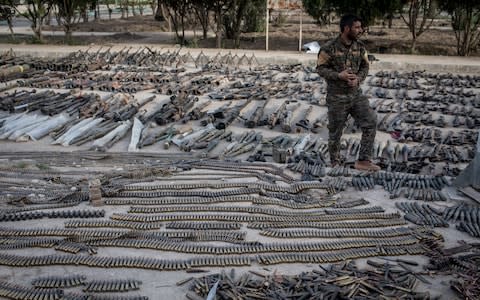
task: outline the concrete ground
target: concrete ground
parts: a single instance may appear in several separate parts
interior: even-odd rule
[[[0,280],[18,283],[28,283],[35,278],[52,275],[84,274],[90,278],[112,279],[117,278],[133,278],[142,280],[143,284],[138,294],[149,296],[150,299],[184,299],[189,285],[177,286],[177,282],[191,276],[198,277],[206,274],[188,274],[184,271],[157,271],[134,269],[108,269],[66,266],[39,267],[33,268],[19,268],[0,266]],[[480,58],[435,57],[397,55],[375,55],[380,61],[372,63],[372,71],[387,69],[403,71],[426,70],[430,72],[446,72],[466,74],[480,74]],[[277,64],[292,63],[315,64],[316,55],[312,54],[286,52],[247,51],[247,55],[255,55],[260,63],[273,63]],[[387,213],[398,211],[394,203],[405,199],[390,200],[387,192],[377,186],[375,190],[360,192],[351,189],[337,194],[340,199],[352,199],[364,198],[370,201],[370,206],[379,205],[385,208]],[[72,51],[85,50],[89,47],[65,47],[29,45],[0,45],[0,52],[12,50],[18,55],[30,54],[34,56],[60,56]],[[46,138],[36,142],[18,143],[7,141],[0,141],[0,152],[21,151],[52,151],[56,152],[67,151],[84,150],[89,147],[69,147],[51,146],[50,139]],[[283,274],[295,274],[317,268],[316,264],[282,264],[264,267],[255,263],[250,267],[235,267],[237,275],[251,269],[264,273],[277,272]],[[143,256],[167,258],[181,258],[187,255],[170,252],[122,248],[101,248],[98,255],[121,256]],[[431,295],[444,299],[455,299],[456,295],[450,290],[449,283],[450,277],[438,276],[430,279],[433,285],[421,285],[417,288],[430,291]],[[458,241],[479,242],[451,226],[447,228],[435,228],[445,237],[445,247],[452,247],[458,245]],[[3,222],[0,226],[28,228],[37,227],[62,227],[64,219],[41,221]],[[439,207],[461,203],[471,203],[472,202],[456,192],[455,188],[448,188],[444,190],[451,198],[447,203],[432,203]],[[27,249],[6,252],[11,254],[26,255],[52,254],[57,252],[52,249]],[[257,231],[248,229],[244,226],[241,230],[247,230],[247,240],[265,241],[270,239],[258,235]],[[193,56],[201,52],[207,55],[215,55],[219,51],[212,49],[182,49],[182,52],[189,51]],[[126,212],[129,206],[104,206],[108,216],[114,212]],[[114,146],[110,151],[126,151],[129,136]],[[161,144],[140,151],[145,152],[163,152]],[[147,45],[162,51],[172,51],[176,49],[157,45]],[[412,257],[406,257],[422,263],[427,263],[427,258],[418,256]],[[211,274],[220,271],[224,268],[204,268]],[[222,53],[236,53],[243,55],[243,51],[223,50]],[[246,129],[240,126],[233,126],[232,130],[240,132]],[[112,51],[119,50],[128,45],[114,45]],[[269,129],[258,129],[268,137]],[[388,135],[379,133],[379,139],[387,139]],[[325,107],[317,107],[319,113],[325,113]],[[326,139],[327,131],[323,130],[319,135]],[[365,266],[365,259],[361,259],[358,264]],[[71,166],[72,169],[81,170],[81,166]],[[99,46],[94,46],[90,51],[95,51]],[[358,133],[346,136],[358,137]],[[80,206],[87,208],[88,204],[84,203]],[[173,146],[169,151],[174,152]]]
[[[372,70],[390,69],[400,71],[421,71],[426,70],[430,72],[476,74],[480,73],[480,57],[435,56],[405,55],[381,54],[373,54],[379,61],[374,61],[371,65]],[[171,45],[153,44],[146,44],[142,45],[134,44],[96,45],[84,46],[75,46],[27,45],[0,44],[0,53],[11,50],[18,55],[31,55],[37,57],[59,57],[71,52],[80,50],[85,51],[89,48],[91,52],[98,51],[102,46],[105,50],[111,46],[111,51],[119,51],[126,47],[132,47],[131,52],[143,47],[147,47],[162,53],[168,51],[178,51],[179,47],[172,47]],[[301,53],[294,51],[275,51],[251,50],[247,51],[240,49],[222,49],[220,50],[214,49],[184,48],[180,50],[179,54],[183,54],[189,52],[195,57],[202,52],[206,55],[210,56],[214,56],[218,53],[225,54],[231,53],[241,56],[246,53],[249,56],[254,55],[260,63],[283,64],[301,63],[313,66],[316,62],[316,54]]]

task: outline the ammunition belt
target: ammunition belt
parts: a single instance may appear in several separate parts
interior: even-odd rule
[[[402,226],[407,224],[404,220],[400,219],[389,219],[387,220],[373,220],[350,222],[304,222],[300,221],[296,222],[252,222],[247,225],[248,228],[256,229],[277,228],[290,228],[294,227],[303,228],[334,229],[341,228],[373,228],[377,227],[398,226]]]
[[[377,256],[380,255],[394,256],[403,255],[416,255],[425,253],[425,250],[419,244],[401,247],[382,247],[381,249],[375,248],[354,249],[337,251],[330,253],[289,253],[267,254],[262,254],[258,255],[258,263],[266,265],[284,263],[327,263],[343,261],[360,258]]]
[[[233,264],[227,264],[226,257],[216,256],[204,258],[198,258],[182,260],[171,260],[151,258],[141,257],[111,257],[68,255],[58,255],[32,256],[23,256],[0,254],[0,264],[5,265],[19,267],[44,266],[57,265],[80,265],[92,267],[113,268],[127,268],[127,267],[158,270],[183,270],[194,266],[205,265],[201,262],[208,263],[213,263],[213,265],[235,265]],[[238,265],[250,265],[250,257],[241,256],[239,257],[230,257],[229,261],[239,262]]]
[[[184,229],[207,230],[239,230],[243,226],[239,223],[225,222],[200,222],[202,223],[196,222],[170,222],[165,225],[165,228],[170,229]]]
[[[247,232],[237,232],[229,230],[216,230],[200,231],[196,230],[190,231],[180,231],[148,232],[136,232],[121,230],[83,230],[50,228],[34,229],[16,229],[0,228],[0,236],[11,237],[0,239],[0,247],[5,246],[5,249],[10,249],[7,245],[16,243],[20,244],[25,242],[25,247],[32,245],[41,245],[45,244],[45,247],[52,247],[54,242],[56,244],[62,240],[51,240],[47,239],[43,240],[28,239],[27,241],[17,237],[27,236],[27,237],[50,236],[58,236],[74,238],[77,241],[91,241],[95,239],[114,239],[128,237],[134,237],[156,239],[166,239],[173,238],[177,239],[198,240],[198,241],[205,240],[229,241],[236,240],[244,240]],[[11,246],[13,250],[15,247]]]
[[[312,199],[304,197],[302,200],[308,199],[308,202],[300,201],[303,203],[295,202],[291,201],[296,201],[297,197],[302,195],[290,195],[296,197],[284,197],[289,199],[284,199],[288,201],[283,201],[278,199],[261,197],[255,198],[251,203],[258,205],[275,205],[284,207],[292,209],[305,209],[322,208],[327,207],[334,206],[335,200],[326,197],[323,199],[314,199],[317,201],[312,201]]]
[[[0,250],[11,250],[16,249],[37,247],[46,248],[53,248],[56,250],[72,253],[77,253],[81,251],[87,251],[90,253],[96,253],[96,251],[87,245],[81,244],[74,242],[69,242],[61,239],[45,238],[11,238],[7,239],[0,239]]]
[[[47,209],[54,209],[59,208],[70,207],[75,206],[79,204],[79,202],[73,202],[69,203],[63,203],[45,204],[33,205],[25,207],[8,209],[4,209],[2,210],[2,214],[8,214],[24,212],[29,211],[35,211]]]
[[[65,241],[61,241],[53,248],[56,250],[76,254],[81,251],[85,251],[89,253],[90,254],[95,254],[97,253],[96,249],[88,245],[81,243]]]
[[[0,254],[0,265],[19,267],[44,266],[57,265],[80,265],[92,267],[113,268],[134,268],[158,270],[183,270],[194,267],[211,266],[249,266],[252,260],[256,260],[261,264],[288,263],[327,263],[372,256],[385,255],[391,256],[408,254],[412,255],[421,254],[425,252],[424,248],[417,243],[399,246],[399,245],[392,246],[378,245],[374,247],[356,248],[344,250],[336,250],[331,252],[309,253],[287,253],[265,254],[253,256],[238,255],[197,257],[184,260],[168,260],[152,258],[138,257],[110,257],[67,255],[23,256]]]
[[[323,211],[312,211],[296,212],[292,212],[288,210],[281,210],[269,208],[252,206],[183,206],[177,206],[148,207],[142,206],[143,207],[135,206],[130,208],[129,213],[151,213],[174,212],[198,212],[202,211],[213,212],[237,212],[241,213],[262,214],[276,216],[293,216],[316,215],[323,215],[326,213]],[[371,212],[377,212],[379,211],[373,208]],[[366,208],[364,212],[369,212]]]
[[[123,198],[113,197],[103,198],[105,205],[165,205],[202,204],[219,203],[230,202],[252,202],[253,204],[264,205],[275,205],[295,209],[307,209],[328,207],[333,205],[334,201],[327,196],[319,200],[319,198],[312,199],[310,196],[294,194],[288,195],[284,193],[265,192],[264,195],[270,197],[274,197],[276,198],[271,198],[248,195],[222,196],[218,197],[172,197],[150,198]],[[368,201],[353,202],[351,204],[347,202],[343,204],[335,204],[335,207],[340,208],[344,208],[345,205],[361,205],[368,204]]]
[[[376,206],[358,209],[340,209],[320,211],[311,211],[293,212],[285,210],[280,210],[261,207],[249,206],[168,206],[156,207],[134,206],[130,208],[129,213],[151,213],[174,212],[196,212],[200,211],[223,212],[239,212],[257,214],[263,214],[277,216],[294,216],[317,215],[325,215],[358,214],[377,213],[384,212],[383,208],[379,206]]]
[[[133,239],[102,240],[90,242],[89,245],[100,247],[115,247],[138,248],[151,249],[187,253],[210,254],[252,254],[266,252],[309,252],[326,251],[379,246],[396,246],[409,245],[418,243],[418,239],[412,236],[403,236],[403,237],[367,239],[347,240],[332,242],[291,243],[276,243],[270,244],[266,243],[258,244],[242,244],[227,246],[202,245],[189,243],[180,243],[169,241],[155,240],[143,239],[145,240]]]
[[[112,196],[121,197],[130,197],[147,198],[170,197],[189,197],[193,196],[204,197],[220,197],[227,196],[240,195],[257,194],[260,190],[256,188],[240,188],[236,189],[217,191],[187,191],[189,190],[159,191],[152,192],[132,191],[118,192],[113,194]]]
[[[210,188],[211,189],[224,189],[238,187],[260,189],[268,191],[289,193],[292,194],[296,194],[307,189],[321,189],[326,188],[324,184],[318,181],[311,181],[309,182],[297,182],[287,186],[283,186],[275,184],[270,184],[254,182],[237,182],[215,183],[181,183],[177,184],[155,185],[128,185],[120,187],[122,191],[141,191],[164,190],[177,190],[200,189]]]
[[[152,199],[130,198],[121,198],[111,197],[103,199],[106,205],[169,205],[176,204],[174,205],[189,204],[206,204],[210,203],[233,202],[251,202],[255,201],[260,198],[254,196],[246,195],[238,195],[234,196],[208,197],[165,197]]]
[[[199,169],[217,170],[234,172],[237,174],[241,174],[246,173],[252,176],[254,176],[263,181],[272,182],[276,182],[279,178],[272,175],[272,173],[263,173],[251,168],[244,169],[240,168],[239,169],[231,167],[209,166],[205,165],[201,166],[195,166],[191,163],[190,162],[189,166]],[[283,176],[279,176],[287,182],[293,182],[296,180],[288,176],[286,177]]]
[[[84,275],[72,275],[70,276],[52,276],[39,278],[32,281],[31,283],[34,287],[41,288],[59,288],[72,287],[86,284],[87,277]]]
[[[333,205],[334,208],[350,208],[352,207],[365,205],[370,203],[368,201],[362,198],[361,199],[345,202],[338,203],[338,202]]]
[[[173,215],[169,214],[155,215],[140,215],[115,213],[110,216],[114,220],[138,222],[150,222],[173,221],[195,220],[216,221],[248,222],[302,222],[328,222],[344,220],[378,219],[394,219],[399,217],[399,213],[376,213],[356,214],[334,215],[311,215],[294,217],[288,216],[263,216],[241,215],[223,215],[217,214],[213,215],[199,214],[191,214]]]
[[[62,290],[40,290],[32,288],[23,287],[18,285],[0,281],[0,297],[4,297],[8,299],[66,299],[64,295]]]
[[[64,229],[62,228],[46,228],[26,229],[0,228],[0,236],[66,236],[64,237],[71,236],[94,237],[103,238],[111,238],[120,236],[129,232],[124,230],[98,230],[100,229],[92,230]]]
[[[117,280],[103,281],[97,280],[88,282],[86,286],[83,290],[86,292],[126,292],[139,289],[142,282],[137,280],[132,280],[128,279],[126,280]]]
[[[281,192],[277,192],[261,191],[261,195],[270,198],[272,198],[284,200],[291,201],[299,203],[309,203],[314,201],[312,196],[301,194],[290,194]]]
[[[125,228],[139,230],[150,230],[157,229],[161,228],[161,223],[144,223],[123,221],[105,220],[73,220],[65,222],[65,227],[68,228],[91,227],[97,228],[98,227],[104,227]]]
[[[329,215],[349,214],[358,214],[377,213],[384,212],[385,210],[380,206],[372,206],[372,207],[353,209],[325,209],[325,213]]]
[[[15,213],[0,214],[0,221],[18,221],[30,219],[40,219],[45,217],[52,218],[87,218],[104,217],[106,211],[102,210],[70,210],[66,211],[53,211],[49,212],[39,211],[29,211],[25,212]]]
[[[132,296],[104,295],[93,295],[74,293],[64,293],[63,290],[55,289],[43,289],[33,288],[27,287],[5,282],[0,281],[0,297],[4,297],[9,299],[28,300],[56,299],[73,300],[148,300],[148,297],[131,295]]]
[[[260,170],[264,171],[267,174],[273,174],[278,176],[284,179],[288,182],[293,182],[296,180],[284,173],[282,169],[270,164],[253,163],[241,162],[243,163],[238,163],[231,161],[220,161],[206,160],[204,161],[199,161],[190,163],[191,167],[202,168],[211,168],[223,170],[227,170],[238,171],[238,170],[254,172]]]
[[[34,239],[28,238],[12,238],[0,238],[0,250],[9,250],[25,248],[33,247],[37,247],[50,248],[58,244],[62,240],[53,238],[38,238]]]
[[[261,231],[260,234],[265,236],[277,238],[342,238],[351,237],[374,238],[383,238],[401,236],[412,234],[412,230],[407,227],[401,227],[399,228],[376,230],[348,229],[315,230],[292,230],[266,229]]]

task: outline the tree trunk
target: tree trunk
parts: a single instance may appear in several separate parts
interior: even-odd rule
[[[411,54],[414,54],[416,51],[416,41],[417,41],[416,37],[413,37],[412,40],[411,47],[410,51],[411,49]]]
[[[113,19],[112,18],[112,14],[113,12],[108,3],[108,0],[106,5],[107,5],[108,14],[109,16],[109,20]]]
[[[222,11],[221,13],[222,8],[220,7],[218,7],[216,12],[217,16],[216,38],[216,47],[220,49],[222,46],[221,41],[222,43],[222,28],[223,20]]]
[[[100,5],[98,0],[96,1],[95,12],[95,21],[99,21],[101,17],[100,16]]]
[[[15,40],[15,37],[13,29],[13,21],[11,16],[7,17],[7,21],[9,28],[9,32],[10,30],[12,40]]]
[[[43,43],[43,38],[41,28],[37,26],[34,30],[33,28],[35,38],[39,41],[37,42]]]
[[[155,14],[154,19],[158,21],[165,21],[165,15],[163,14],[162,5],[162,0],[158,0]]]
[[[184,19],[185,13],[182,13],[181,18],[182,31],[181,44],[183,47],[185,44],[185,24]]]
[[[204,26],[202,24],[203,38],[203,39],[207,39],[208,35],[208,25]]]
[[[68,25],[66,26],[65,27],[65,32],[66,40],[69,44],[72,40],[72,33],[71,29],[69,25]]]

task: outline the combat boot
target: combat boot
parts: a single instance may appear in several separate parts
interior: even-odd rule
[[[367,160],[361,161],[362,160],[357,160],[355,163],[354,168],[358,170],[368,171],[372,171],[375,172],[381,170],[381,168],[377,165],[373,164],[372,162]]]

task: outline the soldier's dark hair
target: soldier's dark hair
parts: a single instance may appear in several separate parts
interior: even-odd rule
[[[343,32],[344,32],[345,27],[347,26],[351,28],[352,27],[354,22],[362,22],[361,18],[355,15],[351,14],[345,14],[347,15],[343,15],[340,20],[340,31]]]

